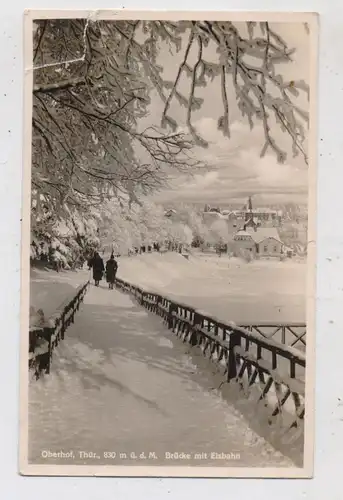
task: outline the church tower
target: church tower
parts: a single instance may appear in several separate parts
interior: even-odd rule
[[[252,209],[253,211],[252,204],[252,200],[251,195],[248,200],[247,209],[245,215],[245,219],[246,221],[250,219],[252,216]]]
[[[254,219],[253,213],[252,200],[251,195],[248,200],[247,210],[245,214],[245,220],[244,229],[245,231],[247,227],[253,227],[254,231],[258,230],[257,229],[257,224]]]

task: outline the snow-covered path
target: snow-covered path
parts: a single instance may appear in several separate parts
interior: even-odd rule
[[[211,388],[211,384],[204,373],[195,366],[189,353],[189,347],[164,327],[160,318],[144,310],[134,303],[129,296],[108,289],[104,286],[99,288],[91,287],[73,325],[67,330],[65,340],[60,343],[53,357],[51,374],[37,381],[30,382],[29,403],[29,459],[31,463],[88,464],[131,465],[167,465],[293,467],[293,463],[278,452],[252,430],[243,416]],[[71,452],[72,458],[44,460],[41,454],[47,451]],[[191,459],[166,459],[167,452],[191,454]],[[155,452],[157,458],[136,461],[130,455],[143,453],[148,457],[150,452]],[[228,454],[232,460],[210,457],[214,452]],[[94,458],[83,459],[79,456],[82,451],[95,453]],[[194,460],[194,453],[205,453],[202,460]],[[103,457],[105,452],[116,453],[108,458]]]

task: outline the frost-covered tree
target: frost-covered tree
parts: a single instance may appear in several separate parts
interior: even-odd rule
[[[182,231],[176,222],[172,221],[165,217],[163,207],[155,204],[151,201],[146,199],[139,203],[125,204],[113,199],[103,204],[99,210],[96,210],[98,215],[99,236],[102,248],[108,252],[112,250],[120,254],[126,254],[134,249],[143,246],[150,246],[156,243],[162,244],[166,241],[172,241],[175,243],[185,243],[187,239],[182,225]]]
[[[92,211],[111,199],[124,200],[115,218],[119,234],[134,235],[126,245],[143,239],[142,232],[152,233],[127,218],[132,206],[140,196],[162,186],[166,178],[166,167],[189,171],[198,165],[192,154],[194,144],[204,148],[207,144],[194,127],[194,113],[200,110],[203,103],[198,94],[199,90],[215,79],[221,84],[222,111],[218,117],[218,127],[230,140],[230,114],[228,94],[234,90],[240,111],[252,125],[262,123],[265,140],[261,147],[261,155],[271,148],[281,163],[287,157],[272,132],[277,125],[291,138],[294,156],[300,153],[307,159],[304,144],[307,113],[299,108],[295,100],[300,91],[309,92],[305,81],[284,81],[277,64],[291,62],[293,52],[268,22],[240,24],[229,22],[188,21],[180,22],[156,21],[93,21],[89,19],[58,20],[42,20],[35,22],[33,37],[33,139],[32,143],[33,231],[37,234],[44,233],[44,240],[52,241],[59,222],[66,223],[78,245],[83,248],[89,235],[91,247],[98,244],[96,228],[80,228],[77,222],[85,216],[96,226],[106,225],[102,220],[102,209],[96,217]],[[160,124],[144,129],[139,125],[148,112],[152,88],[156,90],[164,105]],[[166,46],[178,53],[181,64],[175,68],[175,78],[166,80],[159,62],[160,48]],[[173,113],[176,104],[186,109],[186,129],[181,129]],[[189,81],[189,91],[185,95],[182,84],[185,78]],[[207,59],[207,49],[213,47],[215,58]],[[172,229],[163,219],[165,234]],[[129,210],[125,208],[128,195]]]
[[[86,219],[83,213],[78,212],[76,208],[69,209],[67,205],[64,208],[64,218],[57,219],[49,209],[42,194],[38,198],[41,206],[38,216],[36,210],[37,193],[34,193],[32,212],[31,239],[31,260],[42,260],[53,265],[57,268],[61,267],[66,268],[71,268],[80,263],[96,249],[100,247],[100,241],[98,233],[99,215],[93,208]]]
[[[151,201],[146,199],[142,202],[140,207],[138,219],[138,223],[141,228],[142,234],[142,244],[146,245],[150,245],[154,242],[157,242],[163,239],[163,232],[166,234],[166,231],[163,231],[167,226],[167,220],[165,220],[163,207],[155,204]]]
[[[136,186],[146,190],[157,187],[163,179],[162,165],[184,167],[193,165],[188,153],[192,146],[171,115],[171,105],[174,100],[187,108],[187,127],[196,143],[206,147],[206,142],[195,129],[192,120],[193,113],[201,108],[202,101],[195,93],[216,77],[220,78],[223,107],[223,113],[218,118],[218,126],[226,136],[230,137],[230,122],[228,98],[229,85],[233,85],[241,112],[247,117],[251,126],[258,120],[262,123],[265,135],[262,155],[270,148],[276,153],[279,161],[284,161],[286,156],[274,139],[271,130],[275,123],[291,137],[294,156],[300,152],[307,157],[303,144],[305,136],[303,122],[307,120],[307,113],[299,108],[291,99],[301,91],[309,91],[305,82],[285,81],[277,69],[277,64],[291,62],[293,52],[267,22],[235,25],[231,22],[186,21],[178,22],[156,21],[94,21],[78,19],[74,20],[45,20],[37,22],[34,37],[33,184],[56,204],[68,199],[70,203],[79,204],[113,192],[117,194],[124,190],[133,193]],[[152,85],[165,103],[161,125],[173,127],[173,132],[163,134],[156,126],[142,132],[138,130],[137,123],[147,113]],[[182,64],[176,68],[174,81],[164,81],[163,68],[157,64],[159,51],[163,42],[182,54]],[[216,60],[206,61],[206,48],[211,45],[217,48]],[[180,83],[185,75],[190,81],[189,95],[182,95]],[[147,161],[138,161],[137,150]],[[195,49],[198,55],[192,58]]]
[[[212,237],[214,242],[220,244],[226,244],[229,238],[228,233],[228,229],[227,224],[225,220],[220,219],[215,221],[214,221],[210,228],[210,233]]]
[[[54,213],[59,213],[66,203],[79,209],[93,205],[107,198],[127,194],[134,200],[136,191],[145,194],[162,185],[165,179],[165,166],[182,169],[195,166],[198,162],[191,158],[192,145],[184,132],[161,132],[156,126],[140,132],[137,125],[138,120],[146,114],[153,80],[154,59],[151,55],[148,66],[144,58],[132,50],[130,39],[134,31],[134,24],[126,22],[117,23],[101,22],[78,20],[46,20],[37,22],[34,34],[33,137],[33,158],[32,183],[35,189],[44,196]]]
[[[175,212],[174,219],[180,222],[189,227],[192,233],[193,239],[195,243],[199,243],[208,239],[209,233],[207,226],[204,223],[203,218],[198,209],[192,205],[183,203],[175,206]]]
[[[191,229],[187,225],[180,222],[173,222],[170,227],[170,231],[169,233],[168,238],[172,246],[172,248],[176,249],[176,247],[186,245],[188,246],[192,244],[193,236]]]

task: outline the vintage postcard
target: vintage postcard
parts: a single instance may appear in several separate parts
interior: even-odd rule
[[[26,475],[241,477],[312,477],[314,438],[316,103],[318,17],[315,13],[118,11],[69,11],[25,11],[25,110],[23,191],[20,473]]]

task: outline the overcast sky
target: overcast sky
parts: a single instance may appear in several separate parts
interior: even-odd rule
[[[243,204],[249,195],[253,195],[257,203],[268,204],[289,202],[306,203],[307,191],[307,166],[301,158],[293,159],[290,150],[290,143],[285,134],[278,130],[273,133],[279,145],[289,153],[286,164],[282,165],[278,164],[275,157],[270,154],[260,159],[260,152],[264,143],[262,130],[256,126],[252,132],[247,124],[242,118],[236,104],[235,92],[232,90],[228,96],[229,100],[231,128],[231,139],[225,138],[217,129],[217,121],[222,112],[222,105],[220,89],[218,80],[197,92],[196,96],[204,98],[204,103],[201,109],[194,117],[195,126],[201,134],[210,144],[208,148],[196,150],[200,160],[205,160],[215,167],[212,171],[196,175],[191,179],[176,175],[171,181],[169,189],[155,195],[155,201],[208,203],[217,204]],[[304,80],[309,83],[309,37],[303,24],[284,23],[272,26],[296,52],[291,63],[279,65],[278,70],[286,80]],[[165,48],[161,50],[160,63],[164,68],[163,79],[174,80],[181,54],[172,55]],[[158,96],[154,92],[147,121],[151,123],[159,123],[163,106]],[[185,110],[178,105],[174,105],[171,110],[171,115],[182,126],[185,121]],[[308,111],[307,97],[303,93],[297,100],[297,105]],[[185,80],[182,84],[186,96],[189,83]],[[206,61],[211,59],[211,46],[205,55]]]

